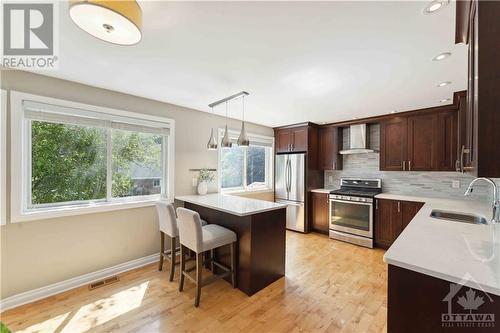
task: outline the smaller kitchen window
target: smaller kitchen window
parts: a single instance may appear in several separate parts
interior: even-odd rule
[[[230,139],[233,145],[231,148],[220,148],[219,144],[219,189],[221,192],[228,191],[246,191],[271,190],[273,182],[273,152],[274,138],[257,135],[249,135],[250,147],[241,147],[236,144],[239,132],[235,131],[229,131]],[[221,142],[224,133],[223,129],[219,129],[219,143]]]

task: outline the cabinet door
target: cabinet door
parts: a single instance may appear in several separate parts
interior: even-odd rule
[[[376,246],[384,248],[389,248],[401,231],[401,205],[399,201],[379,199],[376,199],[376,216],[374,229],[375,233],[375,242]]]
[[[313,230],[321,233],[328,234],[329,228],[329,195],[325,193],[320,193],[312,192],[312,212],[311,225]]]
[[[436,132],[437,140],[437,169],[441,171],[455,171],[457,163],[458,136],[457,132],[458,128],[458,111],[450,111],[448,112],[441,112],[438,116],[438,131]]]
[[[292,135],[291,131],[287,129],[282,129],[284,130],[277,130],[276,133],[276,151],[277,153],[282,152],[286,152],[290,151],[291,147],[292,139]]]
[[[403,171],[403,164],[406,160],[407,154],[407,119],[403,117],[396,117],[391,119],[381,122],[381,132],[380,155],[380,170],[389,171]]]
[[[422,207],[425,203],[417,202],[412,202],[404,201],[406,202],[402,202],[402,216],[401,223],[402,221],[401,228],[401,232],[407,226]]]
[[[342,156],[338,152],[340,148],[341,136],[341,130],[337,127],[326,127],[320,129],[319,134],[319,168],[322,170],[342,170]]]
[[[438,166],[436,165],[438,157],[436,139],[436,134],[438,131],[438,114],[431,114],[429,115],[420,115],[408,117],[408,160],[406,170],[411,171],[424,171],[437,170]]]
[[[297,152],[303,152],[307,151],[308,145],[308,129],[306,125],[305,127],[295,128],[291,130],[293,136],[292,141],[292,151]]]

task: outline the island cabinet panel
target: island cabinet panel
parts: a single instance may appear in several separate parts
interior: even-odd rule
[[[382,199],[376,199],[375,206],[375,223],[374,227],[375,235],[375,246],[382,248],[388,249],[418,212],[424,204],[420,202],[416,202]]]
[[[404,169],[403,163],[406,163],[407,157],[407,119],[403,117],[394,117],[394,118],[382,121],[380,127],[381,132],[380,153],[380,170],[387,171],[403,171]]]
[[[342,155],[339,154],[339,152],[342,148],[342,129],[339,127],[334,127],[330,126],[320,128],[319,133],[319,142],[318,167],[322,170],[342,170]]]
[[[319,232],[324,234],[328,234],[329,230],[329,193],[321,193],[311,192],[311,211],[311,227],[313,231]]]
[[[498,333],[498,321],[500,317],[500,296],[483,291],[481,287],[475,283],[465,286],[461,284],[452,288],[452,282],[389,264],[388,271],[387,326],[387,333],[413,333],[434,332],[465,333],[469,332],[480,333]],[[466,293],[483,302],[475,309],[469,309],[460,305],[459,298],[469,299]],[[455,319],[474,314],[483,314],[482,319],[471,322],[466,322]],[[485,314],[491,315],[486,318]]]

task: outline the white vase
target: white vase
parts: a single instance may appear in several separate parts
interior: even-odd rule
[[[199,195],[203,195],[207,194],[208,187],[206,182],[205,181],[198,183],[197,191]]]

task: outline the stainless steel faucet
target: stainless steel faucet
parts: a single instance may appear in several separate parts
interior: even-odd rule
[[[497,187],[495,183],[490,178],[481,177],[474,179],[469,185],[464,195],[468,196],[472,193],[474,184],[478,181],[482,180],[492,185],[493,189],[493,202],[492,204],[493,210],[491,223],[496,224],[496,223],[500,223],[500,201],[498,195]]]

